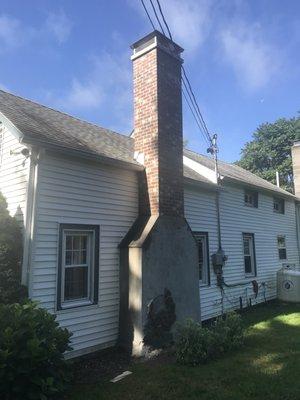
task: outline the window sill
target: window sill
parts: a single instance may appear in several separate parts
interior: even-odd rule
[[[245,280],[249,280],[249,284],[251,281],[252,280],[254,280],[252,279],[257,277],[257,275],[255,274],[250,274],[252,275],[248,274],[250,275],[245,275],[245,279],[244,277]]]
[[[207,283],[205,283],[199,282],[199,287],[201,288],[208,287],[211,286]]]
[[[246,203],[244,203],[244,206],[250,208],[255,209],[253,208],[258,209],[258,207],[257,206]]]
[[[82,302],[70,303],[66,304],[62,304],[61,309],[56,310],[56,314],[66,313],[66,312],[78,310],[82,308],[89,309],[95,308],[99,307],[99,304],[97,302],[96,304],[90,301],[80,301]]]

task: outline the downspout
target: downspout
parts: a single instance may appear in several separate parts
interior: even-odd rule
[[[32,244],[33,240],[35,223],[36,207],[37,188],[38,178],[38,162],[40,154],[40,150],[32,148],[30,156],[30,161],[28,183],[26,203],[26,216],[25,227],[24,248],[23,252],[22,275],[22,284],[28,287],[29,298],[31,294],[31,282],[30,275],[31,271],[32,251]]]

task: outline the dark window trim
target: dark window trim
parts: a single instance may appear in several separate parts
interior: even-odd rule
[[[276,240],[277,238],[277,248],[278,258],[280,262],[285,261],[289,260],[288,259],[287,248],[286,239],[286,235],[282,234],[278,234]],[[278,239],[279,237],[283,237],[285,242],[285,246],[284,248],[280,248],[278,244]],[[280,249],[285,249],[285,256],[287,257],[283,258],[280,258]]]
[[[207,283],[202,284],[209,287],[211,283],[210,274],[210,262],[209,245],[209,234],[208,232],[198,231],[193,231],[193,234],[198,245],[198,242],[197,235],[205,236],[206,238],[207,257],[207,270],[208,268],[207,275]]]
[[[279,214],[285,214],[285,200],[279,197],[273,197],[273,212]],[[280,203],[281,201],[282,205],[282,211],[279,211],[274,208],[274,205],[275,201],[279,202]]]
[[[245,188],[244,189],[244,205],[251,208],[258,208],[258,205],[259,195],[258,191],[253,190]],[[247,193],[251,194],[254,198],[254,204],[248,203],[245,200],[245,196]]]
[[[254,233],[246,232],[242,232],[242,239],[244,239],[244,235],[247,235],[252,237],[253,244],[253,248],[254,266],[254,274],[250,276],[250,275],[245,277],[257,277],[257,271],[256,254],[255,238],[255,234]],[[242,242],[243,248],[243,261],[244,259],[244,242]],[[245,269],[245,261],[244,263],[244,272],[246,276]]]
[[[68,309],[72,309],[76,308],[89,306],[98,303],[99,291],[99,240],[100,236],[99,229],[99,225],[81,224],[59,224],[59,247],[58,262],[57,293],[57,310]],[[61,293],[62,273],[62,254],[63,232],[68,229],[81,230],[93,230],[95,233],[95,238],[94,261],[94,277],[93,275],[94,283],[94,295],[91,304],[74,305],[74,307],[63,308],[62,305]]]

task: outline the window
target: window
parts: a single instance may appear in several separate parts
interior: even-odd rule
[[[284,214],[285,210],[285,206],[284,199],[276,198],[274,198],[273,201],[273,211],[277,213]]]
[[[200,283],[204,285],[208,285],[210,284],[209,263],[209,252],[208,237],[208,233],[206,232],[194,232],[194,235],[196,239],[198,244],[199,260],[199,279]]]
[[[279,259],[281,260],[285,260],[287,259],[287,255],[286,244],[285,236],[281,235],[277,236],[277,241],[278,249]]]
[[[60,243],[59,256],[57,309],[75,307],[97,303],[98,299],[98,280],[99,258],[99,227],[92,225],[80,225],[62,224],[60,227]]]
[[[244,201],[245,205],[250,206],[248,207],[253,207],[257,208],[258,206],[258,192],[253,191],[249,190],[245,190],[244,195]]]
[[[244,263],[245,273],[246,277],[251,276],[255,276],[256,274],[256,266],[255,253],[254,234],[250,233],[243,233],[243,245],[244,259]]]

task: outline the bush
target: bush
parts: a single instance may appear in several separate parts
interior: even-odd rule
[[[20,400],[58,398],[59,393],[64,390],[70,377],[68,363],[64,360],[63,353],[69,349],[70,333],[65,329],[58,327],[55,317],[43,309],[37,307],[36,303],[28,302],[24,304],[0,305],[0,392],[4,400]]]
[[[21,285],[21,270],[22,246],[22,235],[20,227],[16,219],[10,216],[7,207],[7,203],[0,192],[0,303],[7,304],[22,301],[27,297],[27,291],[25,287]]]
[[[175,345],[176,358],[179,363],[187,365],[197,365],[218,357],[224,353],[237,348],[243,344],[244,334],[241,318],[237,313],[231,313],[223,317],[218,317],[210,327],[202,327],[201,324],[189,319],[183,324],[178,326],[176,334]]]

